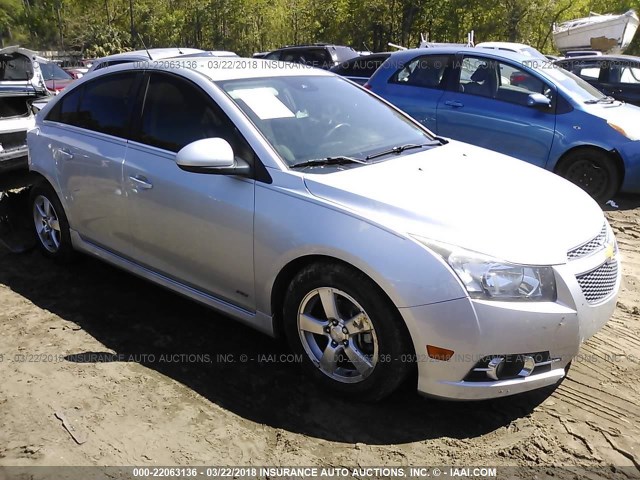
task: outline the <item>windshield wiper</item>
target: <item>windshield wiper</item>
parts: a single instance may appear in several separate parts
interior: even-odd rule
[[[365,160],[352,157],[344,156],[334,156],[332,157],[324,157],[326,158],[308,160],[293,164],[289,168],[301,168],[317,166],[336,165],[342,165],[351,163],[364,164],[369,163]]]
[[[615,100],[613,97],[609,96],[605,96],[598,99],[594,99],[586,100],[584,104],[588,104],[605,103],[609,104],[614,102]]]
[[[438,139],[429,143],[419,144],[407,144],[393,147],[387,150],[375,153],[367,156],[364,160],[369,160],[383,156],[391,154],[399,154],[407,150],[425,147],[439,146],[445,143],[442,140]]]

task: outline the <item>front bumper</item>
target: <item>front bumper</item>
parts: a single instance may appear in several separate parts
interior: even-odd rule
[[[418,392],[431,396],[448,399],[477,400],[507,396],[556,384],[565,376],[565,368],[578,353],[581,344],[603,327],[614,311],[621,278],[621,271],[618,258],[607,258],[605,252],[601,252],[554,268],[558,294],[557,302],[498,302],[463,298],[435,304],[400,309],[413,337],[418,369]],[[482,358],[499,355],[524,355],[533,352],[547,352],[553,361],[549,367],[534,371],[530,376],[495,380],[488,377],[471,381],[469,377]],[[613,261],[617,269],[614,288],[606,297],[596,301],[588,300],[576,278]],[[438,346],[455,352],[448,361],[431,359],[427,354],[426,345]]]

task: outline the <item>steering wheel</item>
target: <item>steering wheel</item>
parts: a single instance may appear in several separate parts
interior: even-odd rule
[[[351,124],[344,122],[336,124],[333,128],[332,128],[324,135],[323,140],[328,140],[332,137],[337,133],[346,129],[344,128],[351,128]]]

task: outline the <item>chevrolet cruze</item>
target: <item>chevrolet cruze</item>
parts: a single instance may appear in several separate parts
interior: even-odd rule
[[[406,381],[415,381],[420,393],[448,399],[485,399],[523,392],[559,383],[581,344],[604,325],[614,309],[621,277],[615,238],[598,205],[578,187],[542,169],[491,151],[441,138],[375,95],[333,74],[304,66],[242,58],[222,69],[205,57],[164,64],[130,64],[106,68],[79,80],[43,109],[28,136],[30,169],[39,178],[30,194],[36,236],[44,255],[63,262],[78,252],[87,253],[216,309],[267,334],[285,336],[293,351],[304,356],[303,368],[325,388],[360,400],[379,400]]]

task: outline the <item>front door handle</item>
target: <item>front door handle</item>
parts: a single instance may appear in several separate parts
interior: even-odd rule
[[[458,101],[455,101],[450,100],[443,102],[446,104],[444,105],[450,106],[456,108],[460,108],[464,106],[464,104]]]
[[[137,176],[129,176],[129,178],[135,187],[144,190],[152,189],[153,188],[153,184],[149,182],[149,181],[146,177],[139,175],[135,175]]]

